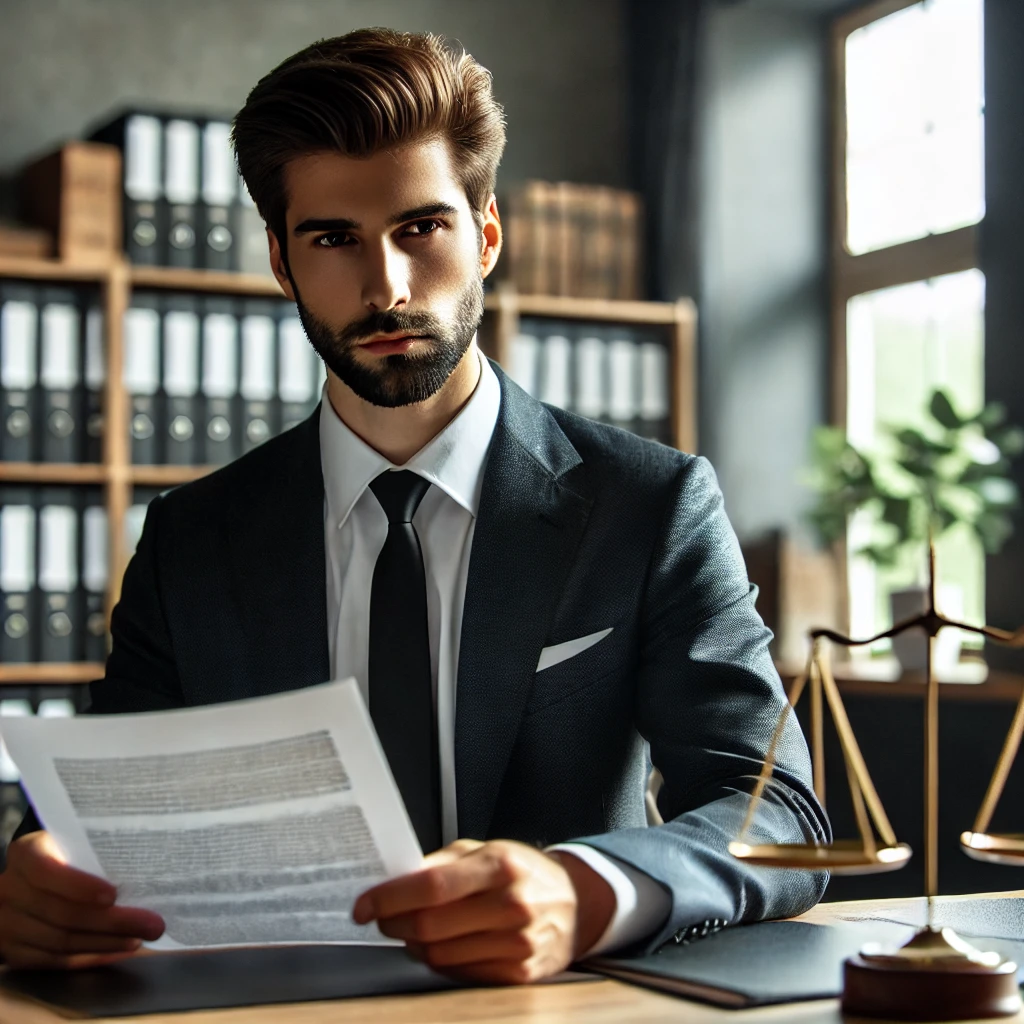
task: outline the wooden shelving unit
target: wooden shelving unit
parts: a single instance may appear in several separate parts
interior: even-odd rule
[[[133,290],[146,289],[221,294],[240,297],[285,298],[275,278],[268,276],[131,265],[121,258],[104,263],[77,264],[0,256],[0,278],[98,285],[105,314],[107,370],[104,403],[106,425],[102,464],[86,465],[0,463],[0,483],[41,484],[91,484],[103,486],[109,526],[109,585],[106,608],[108,620],[120,593],[120,584],[129,555],[123,547],[123,523],[135,485],[165,489],[195,480],[217,468],[209,466],[132,466],[128,433],[129,398],[122,385],[123,355],[122,322]],[[697,450],[696,417],[696,309],[690,300],[666,303],[520,295],[502,286],[485,297],[485,324],[480,337],[488,354],[506,366],[512,339],[517,335],[520,316],[659,326],[669,332],[671,379],[672,437],[677,447],[690,452]],[[65,683],[88,681],[103,675],[103,666],[90,664],[60,665],[0,666],[0,682]]]

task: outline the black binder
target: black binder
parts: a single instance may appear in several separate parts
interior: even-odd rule
[[[163,367],[162,390],[165,396],[164,421],[166,425],[164,462],[169,464],[190,465],[198,462],[201,448],[199,382],[200,350],[200,304],[192,295],[173,294],[166,297],[163,313]]]
[[[93,131],[89,138],[118,146],[123,153],[125,251],[131,263],[153,265],[159,264],[163,256],[167,235],[167,210],[163,195],[162,123],[158,117],[143,113],[129,112]]]
[[[80,549],[81,553],[80,574],[83,598],[83,628],[80,633],[82,641],[79,657],[86,662],[105,662],[108,650],[105,604],[109,570],[109,523],[102,492],[86,489],[83,494],[81,516]]]
[[[319,360],[309,342],[292,303],[280,303],[278,329],[278,395],[280,402],[281,430],[285,431],[299,424],[309,416],[320,398],[316,386],[316,364]]]
[[[202,389],[204,401],[204,462],[208,464],[223,464],[231,461],[241,455],[239,395],[239,353],[238,320],[235,314],[235,304],[232,300],[218,297],[205,298],[202,332]]]
[[[28,663],[36,660],[37,608],[36,566],[37,538],[37,521],[33,489],[11,487],[0,490],[0,663]]]
[[[71,662],[79,657],[82,622],[78,551],[79,535],[79,515],[72,488],[39,488],[38,495],[38,584],[40,593],[41,617],[39,662]]]
[[[166,244],[161,261],[168,266],[192,268],[200,265],[198,240],[199,236],[200,127],[192,121],[172,117],[163,123],[164,143],[164,193],[167,204],[167,225]]]
[[[131,306],[125,311],[124,328],[124,385],[131,398],[129,425],[131,440],[131,456],[133,464],[148,465],[159,463],[162,453],[163,400],[159,392],[160,380],[160,298],[153,293],[137,292],[133,294]]]
[[[82,457],[86,463],[101,463],[103,459],[103,440],[105,427],[104,406],[104,396],[106,381],[105,315],[98,294],[90,290],[85,294],[84,307],[83,362],[84,396],[84,441]]]
[[[237,195],[237,174],[234,155],[230,142],[230,124],[222,121],[209,121],[204,124],[202,132],[202,228],[201,265],[208,269],[230,271],[239,269],[234,208]]]
[[[41,294],[39,359],[39,377],[42,399],[42,442],[41,459],[46,462],[69,463],[80,461],[84,446],[82,425],[84,400],[80,363],[82,344],[81,319],[78,298],[74,290],[63,288],[45,288]]]
[[[248,300],[241,305],[241,367],[240,390],[243,403],[242,450],[248,452],[279,432],[280,411],[277,390],[275,364],[275,334],[274,303],[267,300]]]
[[[39,400],[38,375],[38,322],[37,291],[32,286],[0,281],[0,460],[21,462],[36,460],[35,439]]]

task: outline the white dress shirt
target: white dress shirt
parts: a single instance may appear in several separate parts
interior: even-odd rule
[[[426,581],[429,643],[438,735],[443,842],[447,844],[458,838],[454,738],[458,659],[468,566],[488,449],[500,409],[500,384],[488,361],[480,356],[481,376],[475,391],[458,415],[403,466],[395,466],[350,430],[333,409],[324,385],[319,426],[325,497],[325,542],[330,661],[333,679],[355,677],[367,707],[370,595],[374,565],[388,533],[388,518],[367,485],[386,470],[410,470],[431,483],[412,520],[422,549]],[[625,946],[652,933],[669,915],[671,897],[647,875],[584,844],[560,844],[552,848],[572,852],[606,879],[616,894],[616,909],[603,935],[587,953],[594,954]]]

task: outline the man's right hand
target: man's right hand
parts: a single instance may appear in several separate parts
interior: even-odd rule
[[[17,967],[91,967],[111,962],[137,951],[142,940],[153,941],[165,931],[161,916],[146,910],[115,906],[116,890],[109,882],[66,865],[49,834],[35,831],[13,842],[8,848],[6,869],[0,876],[0,956],[7,965]]]

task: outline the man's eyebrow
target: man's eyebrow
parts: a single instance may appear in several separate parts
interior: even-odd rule
[[[458,213],[457,208],[445,202],[433,202],[400,212],[388,218],[387,225],[392,226],[401,223],[440,215],[453,216]],[[361,225],[350,218],[308,218],[296,226],[292,234],[296,236],[312,232],[358,230]]]

